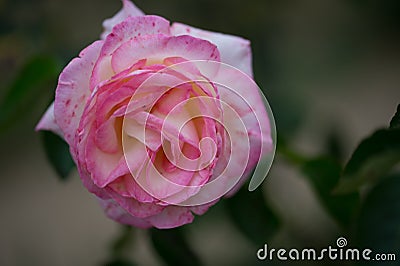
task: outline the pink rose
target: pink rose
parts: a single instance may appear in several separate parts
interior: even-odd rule
[[[169,21],[157,16],[146,16],[128,0],[123,0],[123,10],[103,23],[105,30],[99,40],[90,45],[66,66],[59,78],[55,100],[36,127],[40,130],[50,130],[62,136],[69,145],[83,183],[88,190],[97,196],[107,216],[121,223],[142,227],[172,228],[192,222],[194,214],[201,215],[224,195],[233,194],[248,176],[262,156],[273,152],[269,120],[259,89],[252,79],[251,54],[249,41],[233,36],[205,31],[178,23],[170,25]]]

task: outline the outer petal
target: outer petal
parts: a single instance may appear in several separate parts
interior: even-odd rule
[[[148,228],[152,226],[151,224],[143,219],[135,217],[131,215],[123,209],[113,200],[112,199],[108,200],[103,200],[99,199],[100,204],[103,209],[108,217],[120,223],[135,226],[141,228]]]
[[[258,144],[261,144],[261,139],[264,145],[264,149],[263,152],[267,152],[271,151],[272,147],[271,131],[269,119],[257,84],[251,79],[233,68],[225,67],[221,67],[218,75],[217,75],[211,79],[218,84],[222,84],[225,86],[217,86],[220,94],[220,99],[229,105],[238,113],[246,127],[250,140],[257,140]]]
[[[93,67],[99,55],[103,42],[104,41],[96,41],[81,52],[78,58],[73,59],[67,66],[60,75],[58,85],[56,90],[56,94],[54,106],[54,113],[55,119],[64,134],[65,139],[69,145],[74,145],[75,134],[82,116],[86,103],[90,96],[91,92],[89,88],[89,82]]]
[[[270,122],[257,85],[256,83],[244,74],[238,74],[238,71],[230,68],[221,67],[218,75],[213,78],[213,81],[220,84],[224,84],[226,86],[218,86],[220,95],[220,99],[233,108],[238,113],[246,128],[250,144],[250,151],[248,160],[242,180],[226,195],[228,196],[233,195],[244,182],[255,166],[260,159],[262,155],[269,153],[273,150],[273,146],[271,134]],[[232,132],[230,136],[234,144],[241,136],[236,133],[238,132]],[[237,142],[238,148],[244,143]]]
[[[48,108],[46,112],[41,119],[37,125],[35,129],[35,130],[39,131],[40,130],[48,130],[53,132],[63,138],[64,137],[62,131],[58,125],[57,124],[54,115],[54,101]]]
[[[88,191],[94,194],[99,198],[106,200],[106,199],[110,199],[110,195],[103,189],[102,189],[95,185],[91,179],[90,175],[91,174],[87,172],[87,170],[79,166],[79,163],[77,168],[79,173],[79,175],[80,177],[84,186],[86,187]]]
[[[103,24],[104,30],[102,34],[101,35],[101,39],[105,39],[108,34],[111,33],[113,27],[119,23],[125,20],[127,17],[132,16],[132,17],[137,16],[143,16],[144,14],[141,10],[136,7],[131,1],[127,0],[122,0],[123,4],[123,8],[116,14],[111,18],[104,20]]]
[[[217,46],[220,53],[222,62],[233,66],[239,69],[248,75],[252,77],[253,76],[252,65],[252,57],[250,45],[249,41],[240,37],[198,29],[184,24],[178,23],[173,23],[171,27],[171,34],[176,36],[181,35],[188,35],[209,41]]]
[[[219,201],[219,199],[217,199],[209,203],[197,206],[192,207],[190,208],[193,213],[197,215],[202,215],[208,211],[210,207],[211,207]]]
[[[154,227],[161,229],[166,229],[178,227],[192,222],[194,218],[194,217],[189,208],[185,207],[172,206],[168,206],[160,213],[156,215],[146,218],[146,220],[150,222]]]
[[[105,189],[114,200],[125,210],[131,215],[140,218],[147,218],[161,213],[165,207],[161,206],[151,203],[144,203],[140,202],[135,199],[131,198],[123,197],[110,188],[106,187]]]

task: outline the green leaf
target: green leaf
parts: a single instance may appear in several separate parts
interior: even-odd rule
[[[75,165],[71,157],[68,144],[62,139],[60,137],[49,131],[42,131],[41,133],[42,137],[42,141],[44,145],[45,151],[49,161],[61,179],[65,180]]]
[[[396,256],[398,260],[400,245],[400,199],[399,195],[400,191],[400,172],[384,179],[375,187],[368,194],[361,209],[358,219],[357,230],[357,239],[360,246],[366,247],[372,249],[374,253],[397,253]]]
[[[47,56],[37,56],[32,58],[24,65],[2,100],[0,102],[0,132],[5,130],[22,117],[26,116],[31,111],[33,106],[38,102],[37,100],[40,95],[50,90],[45,90],[46,85],[53,87],[55,85],[47,85],[51,83],[55,83],[60,69],[58,62],[53,57]]]
[[[349,225],[353,217],[353,213],[359,206],[359,193],[354,193],[343,195],[334,195],[333,190],[339,180],[341,172],[341,166],[335,161],[328,158],[318,158],[316,159],[310,160],[303,164],[302,169],[303,174],[308,178],[311,183],[314,190],[321,201],[321,202],[326,209],[340,224],[345,226]]]
[[[175,229],[170,229],[166,230],[152,229],[149,230],[153,246],[157,252],[167,265],[181,266],[188,265],[202,265],[199,259],[197,256],[192,250],[183,235],[182,229],[179,228]]]
[[[343,176],[335,190],[338,193],[346,193],[354,191],[363,185],[387,174],[388,171],[396,164],[400,161],[400,129],[382,129],[377,131],[371,136],[362,141],[355,151],[344,169]]]
[[[400,103],[397,107],[397,111],[392,119],[391,118],[390,127],[392,129],[399,129],[400,127]]]
[[[280,227],[280,221],[273,211],[268,205],[263,195],[262,189],[257,189],[251,192],[244,187],[231,198],[226,200],[225,203],[229,214],[236,227],[251,241],[258,246],[262,245],[269,239],[273,237]]]

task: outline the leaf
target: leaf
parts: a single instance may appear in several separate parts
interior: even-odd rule
[[[235,225],[247,238],[258,246],[262,245],[269,239],[273,237],[280,227],[280,221],[273,211],[267,204],[262,191],[260,188],[251,192],[243,187],[232,198],[225,200],[227,210]]]
[[[48,159],[55,170],[61,179],[65,180],[75,165],[70,154],[69,148],[67,143],[62,139],[60,137],[49,131],[41,131],[42,141],[44,145],[46,155],[47,155]]]
[[[178,229],[159,230],[161,229],[151,229],[149,230],[152,242],[154,247],[157,252],[167,265],[172,265],[176,266],[185,265],[202,265],[199,259],[197,256],[192,250],[184,237],[183,233],[181,229],[177,228]]]
[[[390,128],[393,129],[399,129],[400,127],[400,103],[397,107],[397,111],[392,119],[391,118],[390,124]]]
[[[400,161],[400,129],[382,129],[377,131],[371,136],[363,140],[354,152],[351,158],[344,169],[343,176],[335,190],[336,193],[348,193],[356,190],[361,186],[380,177],[385,175],[394,165]]]
[[[372,249],[374,253],[397,253],[397,257],[400,249],[400,199],[399,195],[400,189],[400,173],[396,173],[384,179],[368,193],[360,212],[358,219],[357,230],[357,239],[360,245]]]
[[[45,85],[51,82],[55,82],[60,68],[58,62],[53,57],[47,56],[37,56],[32,58],[24,65],[14,81],[8,90],[8,91],[0,103],[0,132],[3,131],[9,127],[20,118],[26,116],[37,102],[38,97],[44,92]]]
[[[310,160],[303,164],[301,169],[304,175],[308,178],[321,202],[328,212],[342,225],[346,226],[350,224],[354,212],[359,206],[359,193],[354,193],[343,195],[335,195],[332,193],[339,180],[341,172],[341,166],[335,161],[328,158],[318,158],[316,159]]]

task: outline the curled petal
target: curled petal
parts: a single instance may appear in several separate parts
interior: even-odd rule
[[[111,33],[113,27],[123,21],[127,18],[131,16],[133,17],[138,16],[143,16],[144,14],[141,10],[134,5],[131,1],[127,0],[122,0],[123,4],[123,8],[116,14],[111,18],[104,20],[103,24],[104,30],[102,34],[101,35],[101,39],[105,39],[108,34]]]
[[[42,130],[46,130],[51,131],[63,138],[63,133],[62,131],[56,122],[54,115],[54,101],[48,108],[46,112],[41,119],[37,125],[35,129],[37,131]]]

